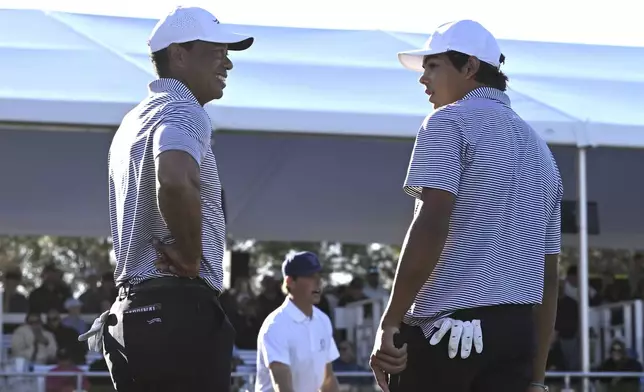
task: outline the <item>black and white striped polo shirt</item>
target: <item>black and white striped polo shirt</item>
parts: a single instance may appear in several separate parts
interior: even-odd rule
[[[200,269],[200,275],[213,289],[221,291],[223,274],[222,263],[225,246],[226,229],[222,207],[221,188],[215,157],[211,148],[211,122],[206,112],[186,86],[174,79],[159,79],[149,84],[149,96],[125,116],[113,139],[109,153],[109,199],[111,230],[116,258],[115,280],[117,284],[127,283],[136,284],[148,279],[172,275],[159,272],[154,265],[157,255],[152,243],[152,238],[157,238],[168,244],[174,241],[162,217],[157,203],[155,159],[162,151],[179,150],[189,153],[200,165],[202,212],[202,230],[203,258]]]
[[[421,326],[428,337],[439,320],[456,310],[503,304],[540,304],[543,296],[544,254],[559,254],[561,242],[561,203],[563,188],[555,160],[547,145],[534,130],[511,109],[509,97],[498,89],[483,87],[474,90],[458,101],[437,110],[425,119],[417,135],[404,186],[405,192],[416,198],[416,214],[419,210],[422,188],[440,189],[456,195],[444,249],[433,272],[416,297],[405,317],[406,324]]]

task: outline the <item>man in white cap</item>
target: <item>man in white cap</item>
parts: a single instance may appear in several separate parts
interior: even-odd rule
[[[473,392],[483,391],[510,392],[548,390],[544,383],[545,364],[556,312],[558,255],[561,241],[560,208],[563,190],[556,162],[547,145],[532,128],[513,111],[505,91],[507,78],[499,68],[505,59],[494,36],[476,21],[462,20],[440,26],[430,37],[423,49],[398,54],[404,67],[423,73],[419,79],[436,110],[424,120],[417,135],[403,189],[416,200],[415,212],[403,246],[391,297],[382,319],[371,358],[374,374],[382,390]]]
[[[205,9],[178,7],[156,24],[148,41],[152,61],[159,78],[150,83],[148,96],[125,117],[113,140],[109,154],[109,200],[112,234],[117,262],[114,276],[119,292],[106,320],[108,327],[104,337],[105,355],[117,392],[148,391],[226,391],[230,389],[231,361],[234,332],[218,301],[218,296],[222,289],[222,264],[226,235],[221,186],[211,144],[212,125],[203,105],[223,96],[228,74],[233,67],[228,52],[248,49],[254,38],[234,33]]]

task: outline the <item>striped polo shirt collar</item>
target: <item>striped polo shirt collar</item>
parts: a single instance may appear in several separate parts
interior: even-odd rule
[[[465,100],[475,98],[480,98],[496,100],[506,105],[510,106],[511,104],[509,97],[502,91],[498,89],[490,87],[480,87],[471,91],[464,96],[461,100]]]
[[[187,86],[180,81],[176,79],[170,78],[160,78],[153,81],[148,86],[150,93],[169,93],[179,97],[186,100],[192,101],[199,104],[198,100],[188,88]]]

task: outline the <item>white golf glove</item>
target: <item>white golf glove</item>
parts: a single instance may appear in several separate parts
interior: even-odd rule
[[[450,359],[455,358],[458,352],[459,342],[461,347],[461,358],[465,359],[470,356],[472,349],[472,345],[474,345],[475,351],[480,354],[483,350],[483,341],[481,324],[480,320],[464,321],[456,320],[449,318],[443,320],[438,331],[433,334],[430,340],[430,345],[435,345],[439,343],[449,330],[451,331],[448,346],[448,355]]]
[[[89,331],[83,334],[78,337],[78,341],[87,341],[88,343],[89,350],[99,353],[103,353],[103,333],[109,314],[109,309],[95,319]]]

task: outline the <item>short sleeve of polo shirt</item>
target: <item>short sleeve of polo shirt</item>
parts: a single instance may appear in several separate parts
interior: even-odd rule
[[[284,325],[279,326],[279,323],[273,323],[267,328],[262,337],[261,341],[262,359],[266,367],[269,367],[271,363],[278,362],[289,366],[291,365],[288,342],[288,331]]]
[[[452,110],[446,108],[438,110],[426,118],[419,130],[416,138],[404,185],[405,192],[416,198],[421,198],[422,188],[429,188],[443,190],[458,195],[461,176],[464,165],[467,142],[457,114]]]
[[[328,352],[327,363],[330,363],[334,361],[340,357],[339,351],[335,342],[333,338],[329,341],[331,342]]]
[[[177,150],[185,152],[191,155],[200,166],[210,146],[211,134],[211,128],[209,123],[204,119],[203,115],[189,105],[182,105],[177,103],[173,105],[164,116],[154,132],[153,139],[153,151],[155,160],[162,152],[173,150]]]
[[[339,351],[333,337],[333,329],[332,325],[330,321],[327,316],[326,320],[327,322],[327,330],[329,338],[330,344],[328,345],[327,358],[326,363],[330,363],[334,361],[340,357]]]
[[[555,204],[547,225],[546,229],[545,252],[547,254],[559,254],[561,250],[561,203],[563,196],[563,187],[559,178],[558,195]]]

